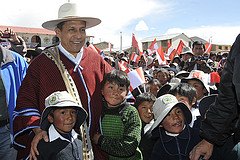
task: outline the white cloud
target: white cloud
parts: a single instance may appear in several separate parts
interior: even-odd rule
[[[239,33],[240,27],[240,26],[202,26],[198,28],[183,29],[179,28],[174,28],[168,29],[167,33],[165,34],[176,33],[183,33],[187,35],[189,37],[197,36],[206,40],[209,41],[210,37],[212,39],[212,43],[215,44],[219,44],[232,45],[236,38]]]
[[[139,22],[136,26],[135,29],[137,31],[144,31],[149,30],[149,29],[146,23],[142,20],[140,21]]]

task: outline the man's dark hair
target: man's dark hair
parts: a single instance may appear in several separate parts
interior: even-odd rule
[[[192,46],[193,49],[196,45],[202,45],[204,49],[205,52],[205,44],[203,42],[199,41],[195,41]]]
[[[105,75],[102,82],[102,89],[107,81],[111,83],[115,83],[122,87],[125,86],[126,86],[127,90],[127,94],[128,93],[130,86],[130,80],[126,72],[125,72],[121,70],[112,70],[112,71],[106,74]]]
[[[59,28],[62,32],[62,28],[66,21],[62,21],[64,22],[61,22],[57,24],[57,28]]]
[[[148,92],[144,93],[143,93],[139,95],[136,97],[136,101],[134,106],[137,108],[138,108],[138,107],[141,103],[145,101],[150,102],[155,102],[156,101],[156,97],[151,93]]]
[[[195,96],[196,99],[197,97],[196,89],[191,85],[187,83],[181,83],[179,84],[174,86],[170,88],[169,92],[168,93],[176,96],[177,94],[188,98],[191,105]]]

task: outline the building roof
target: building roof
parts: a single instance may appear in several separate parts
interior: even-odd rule
[[[141,42],[150,42],[154,41],[155,37],[156,39],[156,41],[166,40],[174,38],[184,33],[176,33],[174,34],[168,34],[159,36],[147,37],[141,40]]]
[[[195,36],[190,38],[195,42],[196,41],[200,41],[204,43],[208,43],[209,42],[199,37]]]
[[[55,33],[56,32],[52,31],[42,28],[34,28],[24,27],[8,26],[0,26],[0,30],[4,31],[5,30],[8,28],[10,28],[16,33],[25,33],[40,34],[46,34],[55,35]]]

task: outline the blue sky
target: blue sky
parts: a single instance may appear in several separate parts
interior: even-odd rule
[[[226,44],[231,45],[234,41],[236,37],[240,32],[240,12],[239,8],[240,4],[240,0],[230,0],[226,1],[220,0],[142,0],[69,0],[72,2],[79,4],[81,11],[81,16],[90,16],[100,18],[103,22],[98,26],[87,30],[87,34],[95,36],[92,41],[93,43],[97,43],[101,41],[112,42],[116,48],[120,46],[120,31],[122,34],[123,46],[131,46],[132,33],[136,33],[135,34],[139,43],[143,38],[171,33],[185,33],[188,37],[198,36],[207,40],[211,39],[214,44]],[[14,0],[8,0],[8,4],[12,5],[7,7],[1,8],[2,13],[6,13],[1,18],[0,25],[4,25],[30,27],[41,28],[41,24],[47,20],[56,19],[57,17],[58,8],[64,3],[68,2],[68,0]]]

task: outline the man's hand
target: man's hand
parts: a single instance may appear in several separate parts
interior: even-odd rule
[[[196,61],[196,63],[202,65],[203,63],[207,63],[206,62],[205,60],[200,60]]]
[[[195,146],[190,153],[190,156],[189,156],[191,160],[198,160],[201,155],[202,155],[204,160],[208,160],[211,156],[212,155],[213,147],[214,145],[210,143],[205,140],[203,140]]]
[[[37,149],[37,146],[40,140],[43,138],[45,142],[48,142],[49,141],[48,137],[47,132],[39,128],[34,128],[33,130],[35,134],[35,135],[31,143],[30,158],[30,160],[35,159],[33,160],[37,160],[36,156],[35,154],[39,155],[39,153]]]

